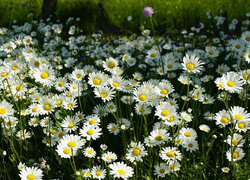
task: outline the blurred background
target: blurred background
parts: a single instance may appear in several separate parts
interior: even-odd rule
[[[46,5],[45,11],[51,11],[55,12],[53,17],[54,21],[60,19],[61,22],[65,21],[68,17],[81,17],[80,25],[85,33],[91,32],[100,29],[107,33],[123,33],[127,34],[132,33],[140,33],[140,27],[145,26],[145,28],[150,27],[148,22],[149,20],[143,16],[142,11],[145,6],[150,6],[154,9],[153,20],[157,34],[161,34],[165,31],[174,27],[181,28],[189,28],[196,25],[197,21],[205,23],[208,23],[211,19],[206,18],[206,12],[210,12],[212,16],[225,16],[229,22],[234,18],[241,19],[248,12],[250,12],[250,1],[244,0],[46,0],[49,1],[54,1],[56,5]],[[22,24],[31,20],[42,18],[43,6],[44,0],[0,0],[0,26],[9,28],[15,19],[17,24]]]

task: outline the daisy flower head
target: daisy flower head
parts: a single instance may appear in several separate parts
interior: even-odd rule
[[[111,57],[107,59],[105,59],[107,60],[103,62],[103,68],[107,71],[111,72],[112,70],[118,66],[118,61],[115,59]]]
[[[249,49],[245,52],[244,56],[247,63],[250,63],[250,49]]]
[[[102,157],[102,160],[108,163],[111,163],[117,159],[117,155],[115,153],[111,152],[108,151],[108,152],[103,153],[101,159]]]
[[[79,119],[74,118],[70,116],[66,116],[66,117],[61,124],[61,127],[67,132],[71,133],[73,131],[77,130],[79,121]]]
[[[230,170],[230,168],[226,167],[224,167],[221,169],[223,173],[228,173]]]
[[[208,133],[210,131],[210,127],[207,125],[203,124],[199,126],[199,128],[200,130]]]
[[[244,70],[239,73],[241,76],[245,84],[250,84],[250,69],[246,69],[248,70]]]
[[[46,65],[42,65],[42,66],[38,68],[40,69],[35,69],[33,76],[34,76],[36,82],[38,82],[42,84],[43,85],[50,87],[54,84],[55,78],[54,72],[52,68],[51,68]]]
[[[182,156],[179,150],[178,150],[174,147],[165,147],[160,151],[159,155],[163,161],[164,160],[168,162],[168,163],[179,160],[180,162],[182,158]]]
[[[90,84],[93,87],[99,87],[103,86],[107,84],[108,80],[107,76],[104,73],[100,72],[92,72],[94,73],[90,73],[88,79],[89,86]]]
[[[20,172],[19,177],[20,175],[21,180],[42,180],[43,178],[43,174],[42,170],[37,168],[38,167],[24,167]]]
[[[238,132],[245,132],[249,129],[250,125],[249,127],[249,121],[242,121],[244,120],[240,121],[237,122],[235,127]]]
[[[84,153],[85,157],[91,158],[95,158],[96,154],[96,152],[92,147],[88,147],[84,149]]]
[[[180,135],[180,140],[184,141],[190,139],[194,140],[195,139],[197,138],[197,134],[195,130],[191,128],[187,128],[183,127],[184,128],[181,128],[179,133]]]
[[[51,98],[44,96],[46,97],[43,97],[39,103],[38,110],[39,108],[39,112],[43,115],[46,115],[52,113],[54,110],[55,104],[56,102]]]
[[[69,148],[77,150],[81,148],[84,144],[83,140],[79,137],[81,136],[70,134],[72,135],[67,135],[69,134],[65,135],[64,135],[62,139],[58,142],[60,143],[66,147]]]
[[[88,126],[86,125],[93,126],[99,126],[100,122],[101,122],[100,118],[96,115],[90,115],[85,117],[84,125],[85,125]]]
[[[242,87],[244,84],[244,82],[240,75],[238,73],[230,71],[230,72],[227,73],[222,75],[221,80],[222,84],[225,86],[224,89],[229,92],[232,93],[241,93],[239,92],[243,89]]]
[[[113,123],[109,123],[107,127],[107,128],[109,132],[110,133],[116,135],[120,132],[120,129],[118,124]]]
[[[227,139],[227,143],[230,145],[234,146],[234,147],[238,146],[236,147],[243,147],[243,146],[245,142],[245,139],[244,141],[243,136],[237,133],[234,133],[233,135],[233,139],[232,136],[228,135]]]
[[[187,54],[183,59],[183,64],[182,62],[183,69],[189,72],[195,73],[199,73],[202,69],[202,65],[205,64],[198,59],[200,58],[194,55],[190,56]]]
[[[192,139],[188,139],[186,140],[182,143],[182,146],[188,151],[192,152],[198,150],[199,146],[198,147],[198,142]]]
[[[84,71],[81,69],[76,69],[72,72],[71,77],[72,79],[79,82],[80,81],[82,81],[85,75]]]
[[[104,102],[112,100],[114,96],[115,92],[114,90],[106,86],[107,87],[102,87],[96,88],[95,87],[94,92],[96,96],[96,97],[100,97]]]
[[[168,165],[170,172],[172,172],[179,171],[181,166],[179,162],[177,161],[173,161],[168,164]]]
[[[234,120],[239,121],[250,121],[250,113],[247,113],[246,109],[245,111],[245,108],[237,106],[234,106],[230,108],[230,113],[234,119]]]
[[[13,105],[8,102],[4,99],[0,104],[0,117],[5,118],[9,116],[12,116],[14,113]]]
[[[233,148],[231,152],[231,148],[226,152],[226,156],[227,158],[230,162],[233,161],[233,162],[243,159],[243,158],[245,155],[245,154],[242,148],[236,147],[234,150]]]
[[[152,107],[146,104],[142,103],[138,102],[140,103],[136,103],[135,108],[135,110],[136,114],[141,115],[146,115],[150,114],[152,110],[151,108]]]
[[[80,130],[80,134],[83,138],[84,136],[88,141],[92,139],[95,140],[99,138],[102,133],[101,132],[102,129],[97,126],[86,125]]]
[[[128,159],[131,163],[135,161],[140,161],[140,162],[144,161],[141,159],[148,154],[147,153],[142,143],[140,142],[136,143],[131,143],[130,146],[127,151],[126,158],[127,159]]]
[[[224,127],[229,124],[231,123],[231,118],[229,112],[225,111],[227,110],[222,110],[215,114],[215,118],[214,119],[216,120],[216,124],[218,125],[222,125]]]
[[[161,102],[160,104],[156,106],[156,110],[155,115],[159,117],[160,119],[165,120],[169,120],[171,117],[176,115],[176,110],[170,103],[166,102]]]
[[[166,133],[168,132],[164,129],[157,129],[155,130],[154,130],[150,133],[149,140],[154,146],[157,145],[165,143],[170,137],[169,138],[169,133]]]
[[[154,168],[154,175],[158,177],[163,178],[167,175],[165,174],[168,174],[170,171],[167,165],[165,164],[167,163],[160,163],[159,165],[155,165]]]
[[[173,92],[174,92],[174,88],[172,84],[170,83],[161,82],[160,84],[159,82],[159,86],[158,84],[156,88],[156,93],[160,96],[164,97],[168,97],[168,95]]]
[[[129,166],[128,166],[123,162],[115,162],[109,165],[110,170],[110,174],[115,178],[120,178],[126,180],[129,178],[133,177],[134,171],[132,170],[134,169]]]
[[[91,171],[92,177],[95,179],[99,179],[97,180],[104,179],[106,175],[106,169],[101,169],[101,166],[94,166]]]

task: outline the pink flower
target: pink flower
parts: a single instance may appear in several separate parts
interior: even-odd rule
[[[151,17],[154,12],[155,11],[151,8],[153,7],[146,7],[143,9],[143,13],[145,17]]]

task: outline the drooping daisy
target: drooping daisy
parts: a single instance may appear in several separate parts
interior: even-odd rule
[[[83,127],[80,131],[80,135],[84,137],[88,140],[92,140],[91,139],[95,140],[99,138],[102,133],[101,132],[101,128],[100,128],[97,126],[85,125],[87,126],[83,126]]]
[[[115,178],[121,178],[127,180],[129,178],[133,177],[134,172],[132,168],[129,166],[128,166],[123,162],[115,162],[111,164],[110,163],[109,167],[111,170],[110,169],[110,174]]]
[[[138,161],[142,162],[143,161],[142,158],[147,155],[147,152],[146,152],[144,147],[142,143],[140,142],[136,143],[131,143],[130,146],[127,151],[126,158],[127,159],[131,162]]]
[[[199,73],[202,69],[202,65],[205,64],[198,59],[200,58],[194,55],[191,56],[191,58],[188,54],[183,58],[183,62],[182,65],[185,71],[186,69],[188,72]]]
[[[163,161],[164,160],[168,162],[168,163],[179,160],[179,162],[182,158],[182,156],[179,150],[178,150],[174,147],[165,147],[160,151],[159,155]]]
[[[43,176],[43,174],[42,170],[37,168],[38,167],[24,167],[20,172],[19,177],[20,175],[21,180],[42,180]]]
[[[179,162],[175,161],[173,161],[169,163],[168,166],[170,171],[172,172],[179,171],[181,166]]]
[[[22,140],[23,140],[27,139],[31,137],[31,133],[25,129],[23,130],[21,130],[17,132],[16,136],[20,138]]]

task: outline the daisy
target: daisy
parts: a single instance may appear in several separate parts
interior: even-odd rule
[[[174,147],[165,147],[160,151],[159,155],[163,161],[164,160],[167,161],[169,163],[177,160],[181,161],[182,157],[181,153]]]
[[[244,84],[244,82],[239,74],[231,71],[226,74],[222,74],[224,75],[221,77],[222,84],[225,85],[225,90],[231,93],[238,93],[243,89],[242,87]]]
[[[101,159],[102,157],[102,160],[108,163],[112,163],[113,161],[117,160],[117,155],[115,153],[111,152],[108,151],[108,152],[103,153]]]
[[[127,180],[129,178],[133,177],[134,172],[132,168],[129,166],[128,166],[123,162],[115,162],[109,165],[110,170],[110,174],[115,178],[121,178]]]
[[[42,65],[42,66],[38,68],[40,69],[35,69],[33,76],[34,76],[36,82],[38,82],[42,84],[43,85],[50,87],[52,86],[55,79],[54,73],[52,68],[49,67],[45,65]]]
[[[91,175],[91,170],[89,169],[84,169],[82,170],[83,174],[83,176],[85,179],[89,179],[87,178],[91,179],[92,178]]]
[[[22,140],[23,140],[27,139],[31,137],[31,134],[28,130],[27,132],[25,128],[24,130],[21,130],[16,133],[17,138],[18,137]]]
[[[197,138],[197,134],[195,130],[191,128],[187,128],[183,127],[184,128],[181,128],[179,133],[180,137],[180,140],[186,141],[185,140],[191,139],[193,140]]]
[[[159,117],[160,119],[165,120],[169,120],[171,116],[175,116],[176,114],[176,110],[170,103],[166,102],[161,102],[160,104],[156,106],[156,110],[155,115]]]
[[[199,146],[198,148],[198,142],[192,139],[187,139],[189,140],[184,141],[182,144],[183,147],[188,151],[192,152],[198,150]]]
[[[245,140],[244,140],[242,135],[235,133],[233,135],[233,139],[229,134],[227,138],[227,143],[230,145],[239,147],[243,147],[243,146],[245,142]]]
[[[219,50],[214,46],[206,46],[205,50],[208,56],[208,57],[215,58],[215,57],[219,56]]]
[[[76,69],[72,72],[71,77],[72,79],[78,81],[79,82],[80,81],[84,78],[85,74],[83,70],[81,69]]]
[[[77,106],[77,100],[73,97],[66,97],[63,102],[62,104],[64,108],[70,110],[74,110]]]
[[[104,117],[108,115],[109,111],[107,107],[106,106],[102,106],[99,104],[100,105],[96,105],[93,109],[93,114],[95,114],[99,116],[100,117]]]
[[[249,121],[238,121],[235,127],[237,131],[242,132],[246,132],[249,128]]]
[[[180,113],[180,117],[186,122],[191,122],[193,117],[192,114],[187,113],[187,112],[184,111]]]
[[[39,106],[40,105],[36,103],[32,103],[29,107],[27,111],[28,111],[28,113],[32,116],[38,116],[39,114],[39,110],[38,112]]]
[[[19,177],[20,175],[21,180],[42,180],[43,174],[42,170],[41,170],[36,167],[24,167],[20,172]]]
[[[187,54],[183,59],[183,64],[182,62],[183,69],[188,71],[189,72],[198,73],[202,70],[202,66],[204,63],[199,60],[199,56],[198,58],[197,56],[193,55],[191,57]]]
[[[90,116],[86,116],[84,124],[84,125],[88,126],[86,125],[93,126],[99,126],[100,122],[101,122],[100,118],[96,115],[88,115]]]
[[[142,103],[136,103],[135,108],[135,110],[136,114],[141,115],[149,115],[150,114],[152,110],[150,106],[146,104]]]
[[[224,167],[221,169],[223,171],[221,172],[228,173],[230,169],[228,167]]]
[[[105,85],[109,82],[106,80],[108,80],[107,76],[104,73],[100,72],[97,73],[95,72],[91,73],[90,72],[88,79],[88,84],[92,86],[93,87],[100,87]]]
[[[102,129],[97,126],[86,125],[80,130],[80,134],[83,138],[84,136],[88,141],[92,139],[95,140],[99,138],[102,133],[101,132]]]
[[[88,147],[84,149],[84,153],[85,157],[91,158],[95,158],[96,154],[96,152],[92,147]]]
[[[226,64],[222,64],[218,65],[218,66],[216,70],[217,73],[221,75],[222,75],[228,72],[230,69]]]
[[[109,110],[112,114],[113,113],[117,111],[117,107],[114,102],[111,102],[111,101],[107,103],[106,106]]]
[[[109,132],[110,133],[111,133],[115,135],[116,135],[120,132],[120,128],[119,128],[118,124],[113,123],[109,123],[107,127],[107,128]]]
[[[224,127],[229,124],[231,123],[231,119],[230,115],[226,110],[222,110],[215,114],[215,118],[214,119],[216,120],[216,124],[219,125],[223,125],[223,127]]]
[[[169,94],[173,92],[174,92],[174,88],[172,84],[168,82],[169,83],[165,82],[162,82],[158,84],[156,88],[156,91],[157,95],[164,97],[168,97]]]
[[[111,76],[113,77],[109,79],[109,83],[111,87],[117,90],[121,90],[125,87],[126,83],[126,81],[120,76]]]
[[[14,113],[13,105],[9,103],[4,99],[0,104],[0,117],[5,118],[9,116],[12,116]]]
[[[111,72],[112,70],[118,66],[118,61],[115,59],[111,57],[109,58],[105,60],[107,61],[103,61],[103,68],[107,71]]]
[[[246,113],[248,112],[245,110],[246,109],[238,106],[235,106],[230,108],[230,113],[234,119],[234,120],[239,121],[243,120],[244,121],[250,121],[250,113]]]
[[[165,163],[160,163],[160,164],[155,166],[154,169],[154,175],[158,177],[159,179],[159,177],[164,178],[170,171],[168,167]]]
[[[127,151],[126,155],[126,159],[128,159],[131,163],[135,161],[139,161],[141,162],[143,161],[142,158],[147,155],[147,152],[146,152],[144,147],[142,143],[140,142],[136,143],[131,143],[129,149]]]
[[[168,132],[164,129],[157,129],[155,130],[154,130],[150,133],[149,140],[154,146],[157,145],[165,143],[170,137],[169,138],[169,133],[166,133]]]
[[[37,127],[39,124],[39,119],[34,117],[32,118],[30,118],[28,124],[33,127]]]
[[[199,128],[200,130],[208,133],[210,131],[210,127],[204,124],[200,125]]]
[[[61,143],[69,148],[78,150],[79,149],[84,145],[84,143],[81,139],[80,136],[74,135],[65,135],[60,141],[59,143]]]
[[[231,162],[232,161],[234,162],[242,159],[245,155],[245,154],[243,150],[243,149],[236,147],[237,148],[233,149],[233,152],[231,151],[231,147],[226,153],[226,155],[227,159]],[[234,154],[230,154],[232,153],[233,153]]]
[[[62,158],[71,158],[72,154],[74,155],[72,156],[76,156],[77,154],[77,149],[74,149],[69,147],[63,143],[59,143],[57,146],[56,151],[58,155]]]
[[[77,130],[79,121],[79,119],[74,118],[70,116],[66,116],[66,117],[61,124],[61,127],[67,132],[71,133],[73,131]]]
[[[52,113],[54,110],[55,104],[54,100],[48,97],[43,97],[39,103],[38,109],[40,113],[40,114],[45,115]]]
[[[96,96],[94,97],[100,97],[104,102],[112,100],[114,96],[115,92],[115,91],[106,86],[106,87],[95,88],[94,91],[94,92]]]
[[[101,169],[101,166],[94,166],[91,171],[92,177],[95,179],[99,179],[97,180],[104,179],[106,175],[106,170],[105,169]]]
[[[171,161],[173,162],[170,162],[168,166],[171,173],[172,172],[179,171],[181,166],[179,162],[175,161]]]
[[[248,70],[239,71],[241,72],[239,73],[241,76],[245,84],[250,84],[250,69],[246,69]]]
[[[133,92],[134,98],[137,102],[146,103],[144,104],[149,104],[151,105],[154,100],[156,96],[156,93],[154,91],[147,89],[142,86],[143,87],[139,87],[139,88],[134,90]]]

